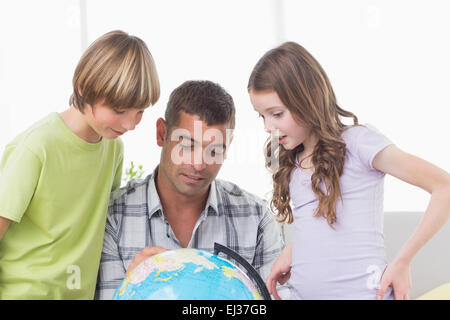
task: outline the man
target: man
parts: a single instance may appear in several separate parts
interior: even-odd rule
[[[162,149],[159,166],[143,180],[133,180],[111,197],[97,287],[96,299],[111,299],[115,291],[127,273],[146,258],[161,251],[187,247],[213,251],[214,242],[222,244],[239,253],[257,270],[264,279],[268,275],[271,265],[284,246],[279,227],[269,210],[265,201],[241,189],[233,183],[215,179],[221,167],[232,138],[231,134],[235,124],[235,111],[232,97],[220,86],[209,81],[187,81],[173,91],[170,97],[165,114],[165,120],[161,118],[157,120],[157,143]]]

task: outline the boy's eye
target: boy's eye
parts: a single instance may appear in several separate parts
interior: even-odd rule
[[[264,119],[264,116],[260,114],[258,114],[258,118],[259,117]]]
[[[114,110],[116,114],[124,114],[125,112],[126,111],[122,111]]]

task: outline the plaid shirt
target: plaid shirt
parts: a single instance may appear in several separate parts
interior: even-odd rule
[[[271,214],[265,201],[241,189],[234,184],[217,179],[212,182],[206,206],[195,226],[188,247],[201,249],[213,252],[214,241],[222,244],[237,252],[251,264],[265,280],[272,264],[284,247],[280,227]],[[96,294],[96,299],[111,299],[116,289],[124,278],[129,264],[137,253],[147,246],[161,246],[169,250],[182,247],[164,216],[162,206],[155,185],[156,168],[153,174],[148,176],[143,180],[132,180],[125,187],[118,190],[112,195],[109,207],[97,285]]]

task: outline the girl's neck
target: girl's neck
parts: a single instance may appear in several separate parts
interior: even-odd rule
[[[311,134],[303,143],[304,150],[297,155],[297,162],[300,168],[305,171],[313,171],[314,167],[312,161],[312,157],[314,150],[315,147],[318,141],[318,139],[316,135],[315,134]]]

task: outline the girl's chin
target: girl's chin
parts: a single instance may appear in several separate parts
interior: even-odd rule
[[[287,143],[285,143],[279,146],[283,147],[286,150],[293,150],[300,145],[298,144],[299,145],[294,145]]]

